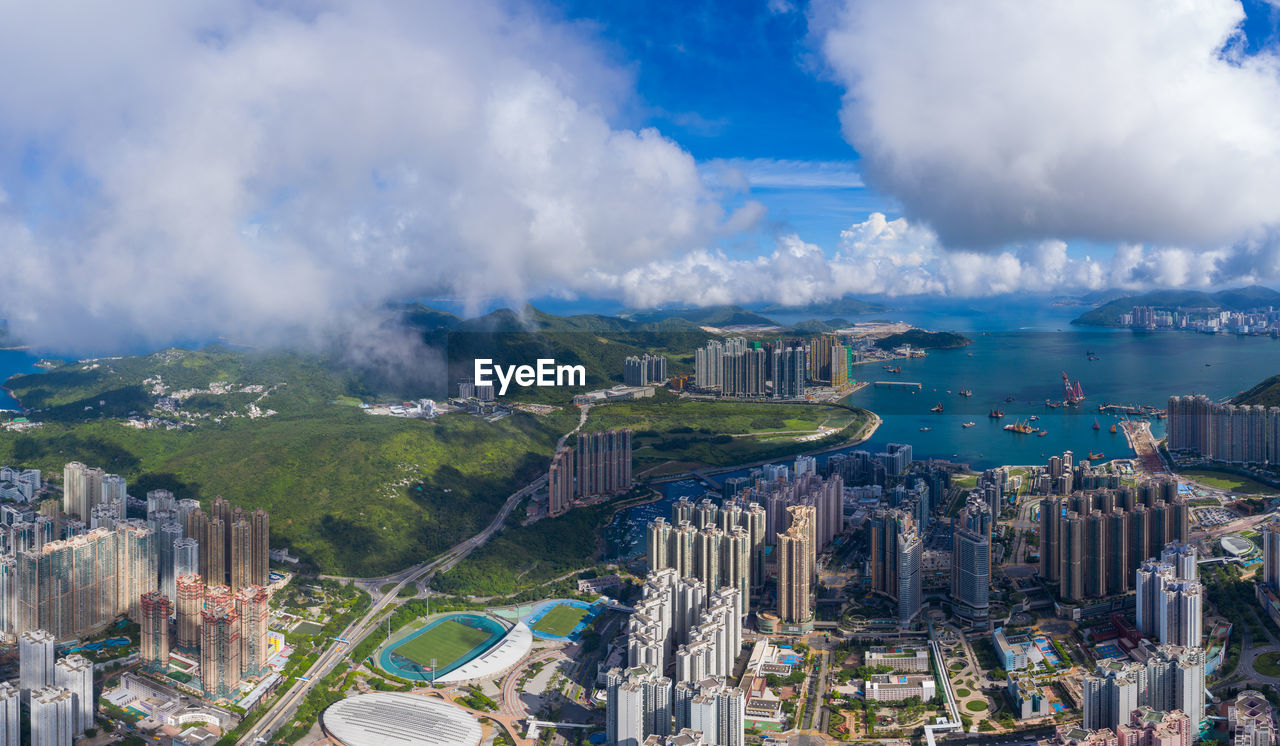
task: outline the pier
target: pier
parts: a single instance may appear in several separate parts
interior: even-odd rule
[[[918,390],[922,390],[922,384],[918,382],[881,381],[874,381],[874,387],[897,388],[913,388]]]

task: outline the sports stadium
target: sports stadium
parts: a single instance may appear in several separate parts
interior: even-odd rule
[[[451,613],[402,630],[385,643],[374,656],[378,666],[388,673],[403,679],[440,683],[453,683],[495,676],[517,663],[529,650],[532,644],[532,634],[528,626],[519,622],[512,624],[480,613]]]

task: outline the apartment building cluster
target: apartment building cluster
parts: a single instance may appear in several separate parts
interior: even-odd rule
[[[623,376],[625,385],[633,387],[637,387],[665,383],[668,379],[668,359],[664,356],[651,355],[647,353],[641,356],[629,356],[625,359]]]
[[[606,676],[607,706],[606,736],[609,746],[639,746],[684,732],[697,733],[702,743],[729,746],[741,746],[745,740],[744,692],[728,685],[742,644],[742,609],[744,605],[738,587],[711,588],[695,577],[681,577],[673,567],[650,571],[626,628],[627,668],[612,668]]]
[[[145,668],[163,672],[173,653],[188,654],[200,664],[200,684],[209,698],[231,697],[244,678],[263,674],[266,669],[269,566],[269,516],[264,510],[246,511],[218,496],[205,511],[196,500],[179,500],[168,490],[152,490],[146,495],[146,518],[127,518],[128,498],[124,480],[74,461],[64,468],[64,500],[47,502],[55,509],[30,520],[5,525],[0,537],[0,631],[11,638],[63,640],[90,636],[125,616],[141,626],[140,658]]]
[[[562,515],[570,509],[574,500],[614,494],[630,490],[633,484],[632,465],[632,432],[629,428],[579,434],[574,448],[561,447],[553,457],[548,474],[548,512],[552,517]]]
[[[41,470],[29,468],[23,469],[5,466],[0,468],[0,499],[11,500],[18,503],[29,503],[43,487],[42,475]]]
[[[1158,560],[1153,558],[1143,562],[1137,571],[1135,582],[1137,631],[1145,637],[1156,638],[1160,643],[1187,647],[1199,647],[1203,636],[1202,623],[1203,608],[1207,590],[1198,579],[1196,551],[1194,547],[1178,542],[1167,545]]]
[[[28,710],[29,743],[36,745],[62,746],[85,734],[95,724],[94,663],[79,655],[70,655],[56,660],[54,635],[42,630],[32,630],[18,637],[19,669],[18,682],[0,682],[0,744],[18,746],[22,723],[21,704],[26,703]]]
[[[973,621],[986,620],[989,614],[991,581],[992,545],[992,532],[995,522],[991,506],[982,493],[970,495],[965,505],[952,521],[952,542],[950,580],[950,596],[953,602],[953,611],[958,617]]]
[[[1083,727],[1090,730],[1108,729],[1115,730],[1129,721],[1134,711],[1145,706],[1162,712],[1179,711],[1193,717],[1197,727],[1205,705],[1204,656],[1202,648],[1155,644],[1144,639],[1135,652],[1140,660],[1107,659],[1099,663],[1096,671],[1082,677]]]
[[[1166,425],[1168,450],[1176,456],[1186,456],[1240,466],[1280,465],[1280,408],[1215,402],[1203,395],[1169,397]]]
[[[1057,585],[1060,599],[1073,602],[1129,593],[1135,570],[1148,558],[1160,556],[1167,543],[1187,541],[1189,529],[1189,508],[1185,499],[1177,495],[1176,481],[1163,481],[1090,492],[1075,492],[1069,496],[1051,495],[1040,502],[1040,575],[1045,582]]]
[[[1117,320],[1120,325],[1149,330],[1160,329],[1179,329],[1211,334],[1220,333],[1230,333],[1244,335],[1275,335],[1280,328],[1280,311],[1270,306],[1240,311],[1231,311],[1213,307],[1187,308],[1182,307],[1166,308],[1151,306],[1133,306],[1129,312],[1120,315]]]
[[[777,340],[771,343],[749,342],[745,337],[733,337],[725,340],[713,340],[704,347],[695,351],[695,381],[697,389],[730,397],[792,399],[804,397],[809,376],[809,347],[805,342],[798,340]]]

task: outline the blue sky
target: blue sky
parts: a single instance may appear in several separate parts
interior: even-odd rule
[[[839,114],[844,87],[834,79],[809,29],[809,4],[801,0],[746,2],[739,0],[696,0],[678,3],[654,3],[641,0],[553,0],[548,7],[568,20],[585,24],[599,37],[613,60],[634,74],[635,97],[626,111],[626,125],[656,127],[705,165],[721,160],[775,162],[770,171],[790,174],[796,179],[833,167],[857,176],[860,156],[841,133]],[[768,206],[768,218],[754,235],[728,238],[720,246],[732,256],[749,256],[762,250],[777,234],[792,232],[825,248],[837,244],[842,230],[876,212],[902,218],[904,209],[895,198],[868,185],[788,186],[784,184],[755,185],[748,196],[728,202],[736,207],[746,197]],[[1266,0],[1241,0],[1246,16],[1238,48],[1247,56],[1274,50],[1280,40],[1280,8]],[[1069,256],[1110,260],[1116,247],[1112,242],[1067,237]]]
[[[122,0],[114,5],[33,3],[11,9],[0,38],[0,263],[22,279],[0,296],[0,314],[21,337],[65,348],[123,348],[226,335],[243,340],[325,334],[385,302],[448,296],[466,310],[543,298],[593,298],[629,307],[762,303],[800,305],[845,296],[982,298],[1019,292],[1035,297],[1280,282],[1280,38],[1275,0],[964,0],[817,0],[818,9],[795,0],[472,0],[466,3],[405,3],[394,0]]]

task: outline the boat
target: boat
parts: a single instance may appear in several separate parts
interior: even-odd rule
[[[1061,404],[1057,402],[1054,402],[1046,398],[1045,402],[1045,406],[1050,408],[1055,409],[1061,406]]]
[[[901,373],[902,369],[900,365],[894,366],[890,366],[886,365],[882,366],[887,372],[894,373]]]
[[[1099,423],[1096,418],[1092,426],[1092,429],[1096,431],[1101,429]]]
[[[1112,424],[1109,429],[1109,433],[1113,434],[1117,433],[1117,426],[1114,424]]]
[[[977,423],[971,421],[962,424],[962,428],[966,428],[964,429],[970,428],[975,426],[976,424]]]
[[[1009,396],[1005,398],[1005,402],[1012,402],[1016,401],[1016,398],[1012,396]]]
[[[1092,461],[1097,460],[1104,458],[1104,453],[1100,452],[1088,452],[1088,459]]]
[[[966,388],[962,389],[958,392],[960,396],[965,397],[972,397],[973,393],[972,390]]]
[[[1096,361],[1100,359],[1098,356],[1094,355],[1090,355],[1087,359],[1090,361]]]
[[[1005,416],[1004,412],[998,409],[992,409],[989,413],[989,417],[995,419],[1001,418]]]
[[[1019,434],[1029,434],[1037,432],[1035,428],[1023,422],[1019,422],[1005,425],[1003,429],[1007,431]]]
[[[1028,418],[1029,420],[1030,421],[1038,421],[1039,418],[1038,415],[1032,415]]]
[[[919,428],[920,432],[928,432],[932,430],[932,427],[926,427],[928,426]]]
[[[939,401],[936,406],[930,409],[930,412],[941,413],[945,410],[943,406]]]
[[[1038,433],[1038,437],[1044,437],[1048,435],[1048,434],[1047,430],[1040,429]]]

